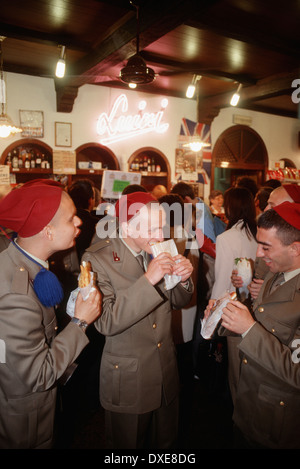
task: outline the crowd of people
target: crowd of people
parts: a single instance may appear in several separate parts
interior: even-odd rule
[[[0,261],[2,266],[0,290],[0,448],[50,448],[71,446],[78,410],[97,408],[100,404],[105,412],[106,448],[123,449],[143,448],[180,449],[180,431],[183,404],[190,401],[193,381],[207,378],[210,372],[208,359],[214,346],[216,353],[223,354],[222,373],[209,385],[227,389],[233,410],[234,448],[299,448],[297,412],[299,408],[299,381],[300,275],[300,185],[268,181],[259,188],[252,178],[243,177],[224,192],[212,191],[208,204],[194,194],[192,186],[184,182],[175,183],[170,192],[163,186],[154,187],[151,191],[140,185],[128,185],[112,211],[96,211],[100,203],[99,192],[90,180],[78,180],[66,188],[51,180],[34,180],[11,190],[5,190],[0,201]],[[238,299],[229,301],[223,310],[222,318],[211,337],[207,339],[201,335],[202,320],[214,313],[215,305],[229,292],[236,292]],[[96,281],[88,298],[84,299],[77,285],[81,262],[90,262]],[[251,269],[251,279],[246,283],[236,266],[239,259],[246,259]],[[154,255],[152,245],[169,240],[177,250]],[[76,292],[74,315],[67,314],[69,299]]]

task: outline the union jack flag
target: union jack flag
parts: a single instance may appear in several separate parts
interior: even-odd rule
[[[182,118],[180,129],[179,142],[179,147],[182,147],[185,143],[189,143],[191,137],[200,137],[201,141],[209,145],[202,148],[201,152],[202,154],[202,158],[203,168],[206,172],[209,178],[211,177],[211,162],[212,158],[211,137],[211,126],[207,124],[197,123],[186,118]],[[203,174],[199,172],[198,177],[198,181],[206,184],[209,182],[204,179],[203,181]]]

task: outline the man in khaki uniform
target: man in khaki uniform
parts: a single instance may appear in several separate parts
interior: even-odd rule
[[[193,269],[190,261],[181,255],[172,258],[168,253],[162,253],[150,261],[151,242],[163,241],[162,229],[165,222],[165,212],[159,204],[150,194],[139,192],[121,197],[116,207],[120,229],[108,238],[94,244],[85,252],[84,259],[90,261],[93,269],[97,274],[98,284],[103,296],[103,312],[101,318],[95,322],[96,328],[106,336],[100,371],[100,394],[101,404],[106,410],[107,446],[114,448],[169,448],[174,446],[177,434],[178,404],[179,384],[175,348],[172,338],[171,327],[172,309],[178,309],[189,303],[194,287],[189,279]],[[173,273],[181,276],[181,282],[170,290],[165,290],[164,275]]]
[[[238,347],[241,353],[241,369],[233,417],[238,430],[238,447],[246,448],[269,448],[300,449],[299,433],[300,429],[299,415],[300,411],[300,355],[299,351],[300,337],[300,204],[285,202],[267,211],[259,218],[257,238],[258,245],[257,256],[263,258],[270,271],[267,275],[253,308],[254,318],[249,312],[246,306],[238,302],[232,302],[223,310],[222,325],[227,330],[241,335],[242,339]]]
[[[11,192],[0,203],[0,226],[18,232],[16,240],[10,242],[9,247],[0,254],[0,440],[0,448],[5,449],[36,448],[40,449],[51,448],[53,444],[54,422],[56,403],[56,381],[71,373],[73,362],[88,343],[85,331],[86,326],[96,319],[100,312],[101,293],[95,291],[85,303],[79,293],[75,309],[75,317],[60,334],[56,335],[57,326],[54,306],[61,297],[60,289],[48,269],[47,260],[53,253],[73,246],[75,237],[79,232],[80,220],[76,215],[75,205],[59,184],[35,180]]]

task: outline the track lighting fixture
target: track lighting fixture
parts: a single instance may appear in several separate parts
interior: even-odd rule
[[[61,52],[60,57],[57,63],[56,67],[56,71],[55,73],[56,77],[61,78],[63,78],[65,74],[65,66],[66,68],[65,59],[65,46],[61,46]]]
[[[193,98],[193,97],[195,93],[197,81],[201,79],[203,77],[199,75],[194,75],[193,78],[192,82],[189,85],[186,92],[186,97],[190,99]]]
[[[242,86],[241,82],[238,86],[238,87],[236,91],[233,95],[231,99],[230,104],[232,106],[236,106],[238,103],[240,98],[240,94],[239,93]]]

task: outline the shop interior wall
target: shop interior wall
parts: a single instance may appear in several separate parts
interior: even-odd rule
[[[56,112],[56,96],[53,78],[44,78],[12,73],[6,73],[7,97],[7,113],[15,123],[19,123],[19,110],[40,110],[44,112],[44,137],[40,139],[55,149],[55,122],[63,122],[72,123],[72,147],[65,149],[74,150],[79,146],[89,142],[100,143],[100,138],[97,134],[96,129],[97,119],[102,112],[109,113],[115,100],[123,91],[94,85],[85,85],[80,88],[71,113],[62,113]],[[274,162],[284,157],[292,160],[300,169],[300,150],[298,144],[298,133],[300,129],[300,120],[282,117],[235,108],[222,109],[211,125],[212,146],[224,130],[233,125],[233,113],[252,118],[251,126],[260,134],[267,148],[269,159],[269,168],[273,168]],[[162,121],[169,123],[169,128],[165,134],[150,133],[108,145],[118,158],[121,170],[127,170],[127,161],[130,155],[139,148],[147,146],[155,147],[165,154],[169,160],[172,172],[171,178],[174,182],[175,156],[180,130],[181,118],[187,118],[196,122],[196,102],[192,100],[175,98],[168,98],[169,104],[165,111]],[[161,101],[163,97],[136,91],[127,90],[126,94],[129,102],[128,114],[136,114],[139,100],[147,100],[147,112],[158,112],[161,108]],[[20,135],[0,141],[0,152],[20,137]]]

